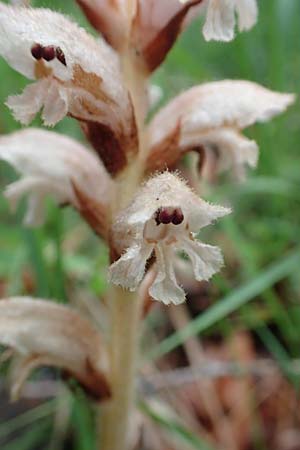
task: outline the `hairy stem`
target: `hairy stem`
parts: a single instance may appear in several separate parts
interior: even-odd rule
[[[117,287],[112,287],[110,293],[112,326],[111,367],[111,380],[113,398],[108,404],[103,407],[100,436],[101,444],[101,450],[126,450],[130,448],[130,428],[135,397],[135,375],[137,362],[139,335],[139,329],[140,307],[139,300],[135,293],[127,292]]]

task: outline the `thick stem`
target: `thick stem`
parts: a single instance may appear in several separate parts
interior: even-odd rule
[[[117,287],[112,287],[110,292],[111,312],[112,323],[111,370],[112,399],[108,404],[103,407],[100,436],[101,444],[101,450],[128,450],[130,447],[130,432],[132,415],[135,398],[135,375],[137,362],[139,335],[139,329],[140,307],[139,300],[135,293],[127,292]]]
[[[109,303],[111,308],[111,377],[112,399],[102,407],[102,413],[100,425],[100,450],[130,450],[131,442],[135,397],[135,379],[138,355],[141,309],[142,304],[136,293],[129,292],[117,287],[112,286],[108,294]],[[139,145],[138,156],[127,169],[118,181],[118,187],[114,204],[112,209],[114,217],[122,208],[127,206],[139,186],[143,172],[143,160],[141,156],[145,151],[146,144],[145,140],[144,123],[146,112],[145,92],[146,76],[140,71],[131,58],[130,50],[123,53],[123,75],[133,103],[138,131]]]

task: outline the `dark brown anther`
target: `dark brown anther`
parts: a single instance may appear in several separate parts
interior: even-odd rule
[[[64,65],[67,66],[66,61],[64,53],[60,47],[56,47],[55,54],[56,54],[56,58]]]
[[[174,225],[178,225],[182,223],[184,219],[184,216],[182,211],[181,208],[176,208],[173,213],[172,222]]]
[[[47,46],[42,49],[42,58],[47,61],[52,61],[55,57],[56,56],[55,53],[56,53],[55,48],[54,46]]]
[[[31,53],[33,57],[37,60],[40,60],[42,58],[43,52],[43,48],[40,44],[36,43],[31,48]]]
[[[173,212],[174,212],[173,208],[167,207],[163,208],[159,208],[156,212],[155,217],[156,224],[158,225],[162,223],[163,224],[167,224],[171,223],[173,216]]]

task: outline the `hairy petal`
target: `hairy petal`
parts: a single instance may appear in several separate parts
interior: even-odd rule
[[[89,392],[98,397],[104,397],[109,395],[109,387],[106,376],[108,370],[106,349],[98,332],[84,319],[76,312],[70,308],[47,301],[18,297],[0,301],[0,344],[11,347],[19,354],[23,356],[23,367],[15,382],[19,389],[30,369],[40,365],[54,365],[63,369],[70,374],[76,377]]]
[[[59,204],[71,203],[89,223],[89,216],[97,212],[98,221],[91,225],[96,232],[105,236],[107,232],[107,213],[110,201],[110,197],[113,187],[112,182],[101,163],[95,155],[73,139],[54,132],[33,128],[29,128],[4,136],[0,136],[0,158],[8,162],[20,173],[22,178],[6,188],[6,195],[13,208],[24,194],[29,194],[29,202],[26,223],[32,225],[41,224],[43,217],[43,203],[46,195],[52,195]]]
[[[114,284],[121,285],[126,288],[131,290],[135,290],[141,281],[144,275],[146,263],[151,254],[153,250],[153,245],[145,244],[143,245],[138,245],[128,248],[126,252],[115,262],[110,266],[109,271],[109,281]]]
[[[113,227],[113,238],[117,248],[125,248],[132,239],[138,239],[142,237],[146,222],[150,219],[159,208],[180,206],[184,216],[189,218],[189,231],[195,232],[213,222],[218,218],[230,213],[230,209],[215,205],[210,204],[202,199],[192,192],[185,182],[177,176],[169,172],[164,172],[149,179],[139,190],[129,206],[122,211],[117,218]]]
[[[239,181],[243,181],[246,175],[245,170],[245,165],[255,169],[258,159],[258,147],[255,141],[250,140],[231,128],[220,128],[204,134],[200,138],[201,145],[204,146],[206,155],[201,166],[201,173],[206,179],[214,178],[214,175],[231,169],[234,178]],[[190,142],[191,146],[186,148],[193,148],[192,142]]]
[[[224,41],[229,41],[233,39],[235,34],[235,12],[238,16],[238,25],[240,31],[248,30],[254,26],[257,20],[258,13],[256,0],[208,0],[206,20],[203,29],[203,35],[207,41],[213,40]]]
[[[203,30],[204,37],[208,41],[213,39],[223,41],[229,41],[233,39],[234,35],[234,26],[235,22],[234,11],[234,0],[209,0],[207,13],[206,20]]]
[[[145,273],[146,266],[150,267],[155,255],[156,259],[155,267],[156,273],[155,279],[151,278],[149,285],[149,296],[166,304],[179,304],[185,300],[185,294],[182,288],[177,284],[174,266],[177,252],[183,250],[189,255],[193,264],[196,279],[207,279],[221,267],[222,258],[217,248],[194,242],[193,237],[195,233],[218,218],[230,213],[230,209],[208,203],[201,199],[176,175],[169,172],[165,172],[151,178],[142,186],[133,199],[131,204],[120,213],[112,228],[111,241],[117,259],[110,267],[110,281],[131,290],[137,289]]]
[[[238,17],[238,22],[239,30],[241,31],[248,30],[254,26],[257,21],[258,11],[257,3],[256,0],[236,0],[235,2],[235,6],[237,11]]]
[[[196,280],[199,281],[208,280],[217,272],[218,272],[223,265],[223,258],[220,249],[217,247],[202,243],[195,240],[189,239],[185,239],[182,244],[182,248],[186,253],[189,257],[192,263],[193,268]]]
[[[49,46],[60,47],[64,54],[66,61],[66,65],[60,63],[56,58],[45,64],[55,75],[59,80],[72,80],[75,66],[79,66],[87,72],[96,74],[102,79],[106,89],[113,96],[120,93],[120,88],[117,84],[119,80],[119,73],[117,60],[112,51],[99,40],[96,40],[82,28],[63,15],[49,9],[39,8],[20,8],[10,6],[0,3],[0,53],[13,68],[29,78],[34,79],[38,78],[37,67],[41,61],[37,61],[31,54],[31,47],[37,43],[45,47]],[[112,56],[109,60],[102,61],[105,56]],[[115,77],[109,80],[109,76],[113,74],[116,69]],[[117,92],[113,92],[113,87],[117,87]]]
[[[167,305],[172,304],[177,305],[185,301],[185,293],[181,287],[177,283],[173,265],[174,256],[170,249],[166,249],[159,245],[158,245],[156,249],[157,267],[158,272],[156,277],[154,281],[149,290],[149,293],[152,298],[158,301],[160,301]]]
[[[118,55],[102,40],[96,39],[63,15],[47,9],[14,7],[0,3],[0,53],[13,68],[29,78],[39,80],[34,84],[26,88],[21,95],[10,97],[7,104],[12,110],[15,117],[26,125],[34,118],[35,114],[41,110],[44,123],[49,126],[53,126],[67,114],[75,118],[88,127],[90,123],[99,125],[98,136],[100,140],[102,131],[108,128],[110,134],[119,145],[118,151],[122,155],[124,163],[119,171],[127,165],[127,159],[137,152],[137,131],[132,103],[127,89],[124,85]],[[33,52],[36,46],[43,56],[46,48],[50,48],[53,53],[50,60]],[[111,152],[107,145],[105,151]]]
[[[41,109],[45,103],[48,90],[50,87],[50,82],[47,78],[38,82],[28,86],[23,90],[22,94],[18,95],[11,96],[7,99],[6,104],[12,111],[14,116],[16,120],[20,121],[23,125],[27,125],[33,120],[36,115]]]
[[[174,99],[157,113],[152,120],[148,128],[151,144],[147,163],[148,170],[159,169],[174,165],[186,151],[199,149],[206,142],[208,137],[214,137],[215,130],[228,129],[227,137],[229,142],[230,129],[237,137],[237,130],[245,128],[257,122],[265,122],[286,109],[295,99],[294,95],[274,92],[252,82],[240,80],[224,80],[224,81],[209,83],[194,87],[183,93]],[[216,140],[225,140],[225,131],[222,139],[220,134]]]

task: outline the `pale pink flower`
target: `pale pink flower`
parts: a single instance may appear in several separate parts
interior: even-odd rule
[[[118,56],[103,40],[97,40],[70,20],[59,13],[45,9],[16,7],[10,6],[0,3],[0,53],[12,67],[27,77],[38,81],[25,88],[22,94],[7,98],[7,105],[11,108],[16,119],[25,124],[30,123],[37,113],[42,109],[42,119],[46,125],[53,126],[68,114],[84,123],[85,127],[98,125],[97,136],[99,142],[104,140],[108,152],[107,135],[111,136],[109,141],[118,143],[120,153],[136,152],[136,146],[132,145],[136,135],[135,120],[131,100],[122,80]]]
[[[239,80],[225,80],[205,84],[191,88],[175,98],[155,115],[148,128],[150,144],[150,148],[147,165],[149,171],[171,167],[187,152],[193,150],[201,153],[201,163],[202,173],[206,171],[206,164],[212,156],[216,161],[216,172],[220,172],[226,169],[232,169],[236,176],[241,179],[244,175],[245,164],[255,168],[258,152],[257,144],[241,134],[241,130],[257,122],[264,122],[284,111],[294,100],[294,95],[274,92],[252,82]]]
[[[94,329],[90,323],[69,307],[57,304],[53,302],[24,297],[0,300],[0,343],[14,350],[17,361],[13,369],[12,395],[16,397],[30,373],[34,369],[40,366],[55,366],[61,368],[74,377],[85,387],[87,391],[98,398],[107,397],[110,393],[109,385],[107,381],[108,367],[107,350],[98,331]]]
[[[5,194],[13,208],[15,207],[20,198],[26,194],[29,194],[27,214],[24,222],[29,225],[40,225],[44,219],[44,203],[46,195],[51,195],[60,205],[69,204],[74,206],[99,234],[106,235],[107,217],[112,187],[112,181],[97,156],[80,144],[71,138],[54,132],[40,129],[30,128],[7,135],[0,136],[0,158],[12,165],[21,175],[21,179],[9,185],[6,189]]]
[[[113,240],[118,246],[117,251],[125,250],[121,257],[111,265],[109,275],[112,282],[131,290],[135,290],[143,278],[146,264],[151,255],[155,253],[157,275],[149,290],[149,294],[155,299],[167,304],[173,303],[178,304],[185,300],[185,294],[182,288],[177,283],[174,270],[174,257],[178,251],[184,251],[189,257],[192,263],[196,280],[207,280],[222,267],[223,260],[219,248],[199,242],[195,238],[196,233],[202,228],[208,225],[216,219],[230,213],[229,209],[208,204],[191,191],[186,184],[175,175],[168,172],[165,172],[150,179],[139,191],[128,208],[121,212],[113,227]]]

